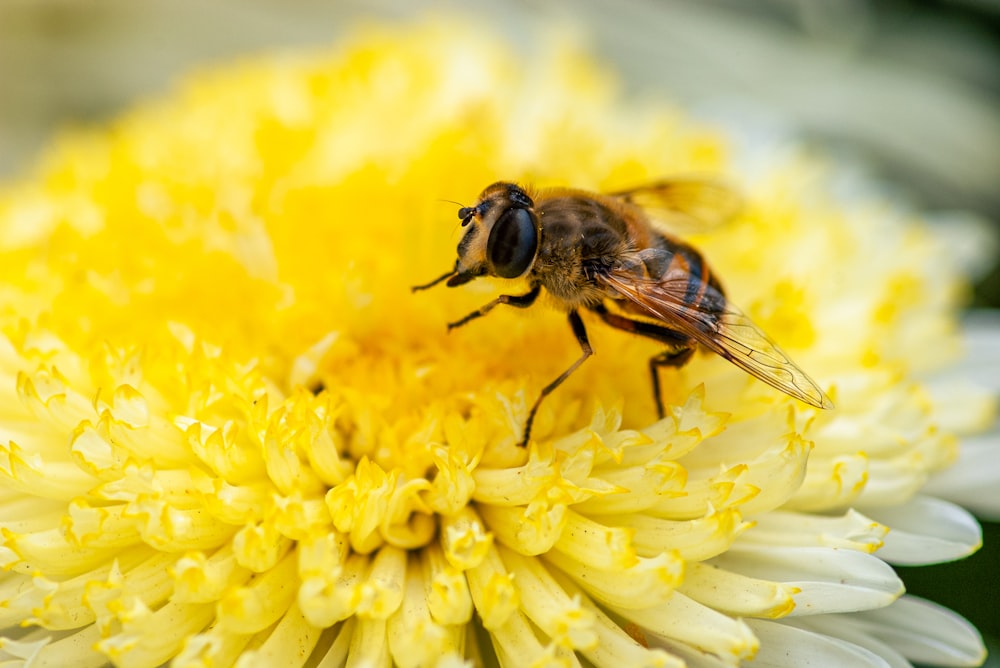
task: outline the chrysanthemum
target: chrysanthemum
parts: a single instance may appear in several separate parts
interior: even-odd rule
[[[660,107],[624,105],[593,65],[562,49],[523,62],[469,26],[438,25],[397,32],[366,32],[332,53],[275,56],[193,77],[168,99],[136,110],[102,131],[69,136],[53,149],[36,176],[7,190],[0,202],[0,513],[3,655],[37,666],[401,665],[607,666],[836,665],[977,664],[984,653],[976,631],[949,611],[909,597],[888,563],[916,564],[958,558],[979,547],[978,525],[956,506],[920,493],[929,476],[955,461],[959,435],[984,430],[993,422],[993,401],[973,388],[940,392],[940,374],[957,351],[956,308],[962,279],[927,226],[875,202],[834,194],[821,164],[792,155],[736,164],[723,136]],[[560,312],[538,307],[526,313],[498,312],[448,335],[444,325],[493,298],[498,286],[483,282],[411,296],[409,289],[454,263],[455,206],[498,178],[608,190],[678,174],[720,173],[744,183],[748,205],[736,222],[693,236],[738,303],[832,394],[838,409],[818,412],[770,389],[717,357],[699,356],[681,372],[664,374],[669,414],[657,422],[644,366],[657,346],[595,325],[590,331],[597,355],[542,405],[529,449],[517,447],[530,401],[578,352]]]

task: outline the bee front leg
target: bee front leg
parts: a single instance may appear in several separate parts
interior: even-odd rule
[[[528,293],[521,295],[501,295],[496,298],[479,309],[456,321],[448,324],[448,332],[486,314],[498,305],[505,304],[520,308],[528,308],[536,301],[540,293],[541,285],[535,285]]]
[[[527,419],[522,440],[518,445],[526,448],[537,411],[543,399],[553,391],[575,371],[583,362],[593,354],[593,350],[589,342],[588,336],[583,321],[576,310],[569,312],[569,320],[574,334],[583,352],[582,356],[578,359],[558,377],[543,389],[531,409]]]

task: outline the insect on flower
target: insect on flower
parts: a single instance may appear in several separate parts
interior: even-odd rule
[[[662,367],[681,367],[690,359],[699,343],[763,381],[793,397],[818,408],[834,407],[820,387],[744,314],[728,302],[720,284],[697,250],[655,226],[651,214],[661,213],[707,223],[720,222],[736,214],[740,198],[727,187],[706,179],[677,179],[659,181],[625,191],[604,194],[564,188],[553,188],[536,192],[513,183],[497,182],[484,189],[474,206],[460,208],[458,214],[466,230],[457,248],[458,256],[454,268],[429,283],[413,287],[416,292],[443,282],[453,288],[482,276],[527,280],[529,291],[519,295],[503,294],[447,327],[452,330],[486,314],[500,303],[525,309],[535,303],[543,288],[567,311],[570,324],[583,355],[543,389],[529,412],[520,446],[526,446],[539,404],[593,353],[579,310],[588,308],[608,325],[662,342],[668,348],[648,361],[658,416],[665,416],[658,371]]]

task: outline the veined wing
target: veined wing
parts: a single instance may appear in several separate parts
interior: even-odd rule
[[[654,222],[662,222],[672,231],[695,231],[709,228],[725,223],[737,215],[743,206],[743,199],[735,190],[720,180],[710,178],[681,177],[652,182],[635,188],[609,193],[609,195],[623,200],[644,210]]]
[[[684,302],[691,278],[689,273],[677,272],[658,280],[641,277],[623,270],[613,270],[597,278],[606,286],[637,306],[649,316],[661,321],[670,328],[687,335],[757,378],[783,392],[812,406],[825,409],[833,408],[832,401],[809,376],[790,360],[786,354],[744,314],[730,304],[719,291],[707,284],[703,284],[703,291],[696,303]]]

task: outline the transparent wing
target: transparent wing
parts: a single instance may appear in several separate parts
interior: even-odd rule
[[[685,295],[689,289],[691,275],[684,272],[675,272],[659,280],[640,277],[623,270],[603,274],[599,280],[614,291],[637,306],[648,315],[661,321],[670,328],[687,335],[757,378],[783,392],[817,408],[833,408],[833,403],[813,380],[802,370],[744,314],[730,304],[719,291],[706,284],[697,303],[685,302]]]
[[[743,200],[736,190],[719,180],[693,177],[661,180],[630,189],[608,194],[640,207],[656,222],[661,222],[672,230],[679,231],[705,229],[725,223],[737,215],[743,206]]]

